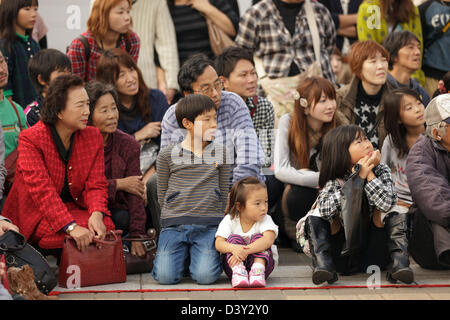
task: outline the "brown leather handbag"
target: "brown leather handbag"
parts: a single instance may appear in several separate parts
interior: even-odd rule
[[[235,42],[221,29],[209,18],[205,17],[207,25],[210,43],[211,49],[215,56],[222,54],[223,50],[228,47],[236,46]]]
[[[124,254],[126,266],[126,274],[148,273],[152,271],[153,267],[154,260],[156,256],[157,245],[156,240],[156,230],[152,228],[147,231],[147,237],[133,238],[127,238],[123,241],[141,241],[145,247],[146,253],[143,257],[140,257],[132,255],[128,246],[124,245]]]
[[[122,246],[121,230],[115,230],[107,234],[105,240],[99,240],[95,239],[84,252],[79,251],[74,240],[71,236],[66,236],[64,242],[59,270],[58,283],[60,287],[70,288],[74,288],[124,282],[126,281],[126,272]]]

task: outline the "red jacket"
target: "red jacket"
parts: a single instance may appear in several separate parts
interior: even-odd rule
[[[104,172],[104,157],[103,140],[97,128],[88,127],[84,130],[76,132],[74,137],[71,156],[67,166],[67,172],[69,187],[74,203],[63,203],[60,196],[64,183],[65,173],[65,165],[58,152],[49,126],[40,121],[34,126],[22,132],[19,137],[18,152],[18,157],[14,183],[5,203],[2,214],[18,226],[21,233],[27,238],[30,243],[37,243],[40,247],[48,249],[62,247],[65,234],[62,228],[74,220],[83,227],[87,227],[89,218],[92,212],[99,211],[105,214],[104,223],[108,230],[115,229],[108,208],[107,183]]]

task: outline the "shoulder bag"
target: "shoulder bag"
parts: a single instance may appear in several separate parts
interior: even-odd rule
[[[29,265],[33,269],[35,282],[39,290],[46,295],[57,285],[57,277],[50,267],[47,261],[35,248],[28,244],[24,236],[12,230],[8,230],[0,239],[0,254],[4,254],[7,268],[13,267],[17,267],[19,268],[25,265]]]

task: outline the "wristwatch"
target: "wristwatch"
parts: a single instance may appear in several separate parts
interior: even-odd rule
[[[75,222],[73,223],[67,227],[66,232],[67,234],[71,234],[69,233],[74,230],[74,229],[77,225]]]

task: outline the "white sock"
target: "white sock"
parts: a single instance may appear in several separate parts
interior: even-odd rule
[[[259,269],[263,271],[265,271],[265,265],[261,263],[257,262],[256,262],[252,265],[251,269]]]

